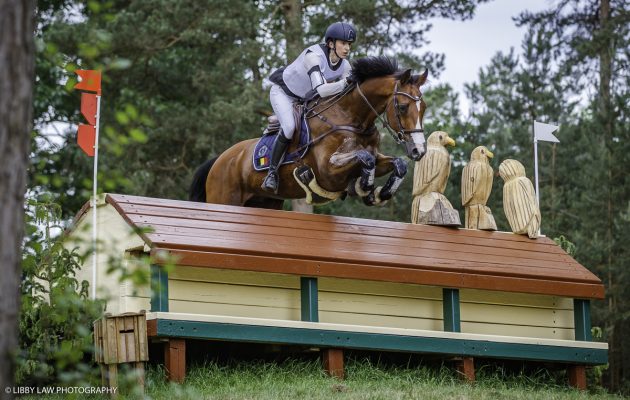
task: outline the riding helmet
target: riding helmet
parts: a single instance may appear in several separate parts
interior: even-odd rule
[[[327,44],[329,40],[341,40],[349,42],[354,42],[356,38],[356,31],[353,26],[347,23],[341,22],[335,22],[328,27],[325,33],[325,41]]]

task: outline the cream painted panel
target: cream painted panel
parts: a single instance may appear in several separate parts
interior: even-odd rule
[[[574,329],[572,329],[529,326],[498,324],[490,324],[461,322],[461,328],[463,333],[483,334],[505,336],[543,338],[569,340],[574,340]]]
[[[271,273],[209,268],[182,266],[176,266],[173,271],[169,273],[169,279],[205,282],[230,283],[235,283],[243,285],[281,287],[285,288],[300,289],[300,277],[291,275]]]
[[[318,287],[320,291],[351,293],[370,294],[387,296],[421,298],[427,299],[442,300],[442,288],[438,287],[410,284],[403,284],[397,283],[347,279],[323,278],[319,278],[318,283]]]
[[[460,289],[460,302],[472,302],[490,304],[505,304],[532,307],[573,310],[573,299],[555,296],[540,295],[519,293],[494,291],[477,290],[473,289]]]
[[[201,282],[169,280],[169,300],[176,300],[226,304],[258,306],[283,308],[300,307],[300,290],[290,289],[249,286],[220,284]]]
[[[176,300],[169,300],[169,311],[176,313],[186,313],[210,315],[219,315],[239,317],[276,319],[299,321],[301,318],[301,313],[299,308],[266,307],[262,306],[233,304],[224,304]]]
[[[461,321],[502,324],[523,325],[546,327],[558,327],[570,329],[574,327],[572,310],[557,310],[541,308],[534,308],[484,304],[470,303],[460,303],[460,315]]]
[[[123,296],[120,299],[118,313],[133,312],[139,312],[143,310],[150,312],[150,298],[145,297]]]
[[[366,295],[319,291],[319,307],[320,311],[328,311],[352,313],[367,314],[372,314],[380,316],[396,316],[416,318],[420,318],[443,319],[442,301],[399,297]]]
[[[120,306],[120,293],[119,273],[108,274],[109,258],[113,257],[119,259],[123,258],[127,249],[142,247],[144,242],[131,228],[111,205],[103,203],[102,198],[97,206],[97,218],[99,250],[97,261],[97,297],[107,300],[106,311],[116,313]],[[89,209],[82,217],[64,242],[64,246],[69,249],[78,248],[79,253],[88,254],[81,269],[77,273],[77,280],[87,280],[92,287],[92,256],[89,250],[91,246],[92,234],[91,226],[93,209]]]
[[[121,296],[143,297],[150,298],[151,296],[150,286],[149,284],[138,287],[130,280],[126,280],[120,283]],[[124,267],[128,273],[132,273],[138,270],[143,271],[150,277],[150,266],[141,260],[131,256],[127,252]]]
[[[378,315],[360,314],[338,312],[320,311],[319,316],[319,322],[326,323],[334,323],[350,325],[357,325],[396,328],[432,330],[442,330],[443,322],[440,320],[417,318],[411,318],[387,316]]]

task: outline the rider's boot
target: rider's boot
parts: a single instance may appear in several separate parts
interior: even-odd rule
[[[279,132],[273,145],[271,153],[271,158],[268,173],[261,186],[263,190],[277,194],[279,185],[279,180],[278,169],[284,154],[291,140],[286,138],[282,132]]]

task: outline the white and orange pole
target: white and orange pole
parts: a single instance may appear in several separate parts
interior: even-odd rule
[[[101,72],[96,70],[76,70],[77,74],[81,77],[81,81],[74,87],[77,89],[96,93],[82,93],[81,100],[81,112],[89,124],[80,124],[78,130],[78,136],[77,140],[80,148],[90,157],[94,157],[93,176],[92,219],[92,299],[96,299],[97,265],[97,242],[98,238],[97,221],[97,197],[98,175],[98,147],[101,95]]]

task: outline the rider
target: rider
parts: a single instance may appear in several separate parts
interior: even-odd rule
[[[293,112],[294,103],[302,101],[314,90],[322,97],[330,96],[340,92],[346,87],[351,70],[350,64],[347,60],[352,44],[356,38],[356,31],[350,24],[342,22],[335,22],[328,27],[325,33],[325,43],[313,45],[307,48],[288,66],[277,69],[269,78],[273,84],[270,90],[270,100],[274,111],[281,125],[281,130],[278,134],[272,147],[270,164],[268,173],[263,182],[262,189],[272,192],[277,194],[279,183],[278,168],[296,127]]]

